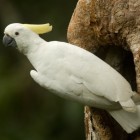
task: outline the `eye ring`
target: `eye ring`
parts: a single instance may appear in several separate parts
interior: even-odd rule
[[[19,36],[19,32],[15,32],[16,37],[18,34]]]

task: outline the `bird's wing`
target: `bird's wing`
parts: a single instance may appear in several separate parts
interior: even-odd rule
[[[121,108],[119,104],[112,101],[110,101],[106,98],[103,96],[99,96],[92,91],[86,86],[85,85],[83,80],[73,75],[71,75],[69,79],[69,81],[67,78],[68,84],[69,86],[67,87],[66,92],[67,94],[72,95],[73,99],[79,100],[81,102],[87,105],[92,106],[103,109],[109,109],[113,110],[115,109],[119,109]]]
[[[116,101],[114,102],[120,101],[124,101],[129,100],[133,93],[130,85],[120,74],[107,64],[103,61],[94,55],[86,51],[85,50],[67,43],[60,43],[60,45],[64,46],[63,49],[65,48],[65,66],[67,70],[68,71],[75,77],[81,80],[81,81],[86,88],[92,93],[99,96],[102,96],[111,101]]]

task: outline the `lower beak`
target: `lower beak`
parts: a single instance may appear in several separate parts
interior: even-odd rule
[[[17,46],[16,42],[13,38],[8,35],[4,35],[3,39],[3,43],[7,48],[7,46],[16,47]]]

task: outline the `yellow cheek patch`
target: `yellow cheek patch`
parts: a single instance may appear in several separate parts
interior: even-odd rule
[[[46,24],[24,24],[22,25],[28,28],[34,32],[38,34],[42,34],[52,31],[52,26],[48,23]]]

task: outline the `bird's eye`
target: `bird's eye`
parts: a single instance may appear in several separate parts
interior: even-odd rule
[[[15,32],[16,37],[18,34],[19,36],[19,32]]]

